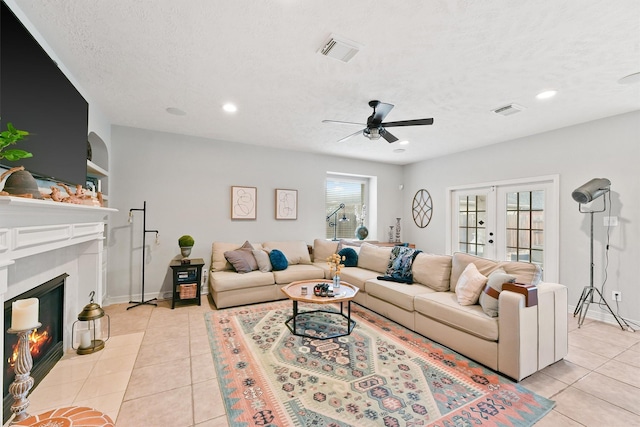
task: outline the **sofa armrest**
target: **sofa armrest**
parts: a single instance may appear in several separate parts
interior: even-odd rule
[[[504,291],[500,293],[499,302],[499,331],[498,370],[518,381],[565,357],[568,351],[567,294],[566,286],[554,283],[541,282],[537,285],[538,293],[538,305],[529,307],[525,307],[525,296],[516,292]]]
[[[537,306],[525,307],[525,296],[516,292],[502,291],[499,297],[499,318],[498,370],[503,373],[518,381],[538,370],[538,311]]]

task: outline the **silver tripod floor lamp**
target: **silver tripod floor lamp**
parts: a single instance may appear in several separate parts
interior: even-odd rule
[[[583,323],[590,305],[594,300],[594,293],[596,293],[622,329],[625,330],[625,326],[629,329],[631,329],[627,322],[615,314],[603,297],[601,293],[594,285],[594,214],[606,211],[607,205],[606,198],[603,198],[603,208],[599,210],[583,210],[583,204],[588,203],[596,199],[602,195],[610,191],[610,180],[602,178],[595,178],[576,189],[572,194],[573,199],[579,203],[579,212],[590,214],[590,285],[584,288],[574,312],[574,317],[578,315],[578,327],[581,327]]]

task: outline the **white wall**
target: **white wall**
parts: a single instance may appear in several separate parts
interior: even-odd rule
[[[108,252],[107,303],[122,302],[139,299],[141,270],[142,212],[136,212],[133,226],[127,223],[129,208],[143,208],[143,202],[147,200],[147,229],[159,229],[161,245],[154,245],[154,233],[147,233],[148,252],[145,267],[145,298],[157,297],[171,290],[170,261],[179,254],[177,239],[184,234],[191,234],[196,242],[191,257],[201,257],[209,266],[212,242],[216,240],[233,242],[298,239],[312,244],[314,239],[325,235],[325,179],[327,171],[377,176],[378,194],[378,227],[370,233],[370,239],[386,239],[385,229],[401,214],[402,193],[398,189],[404,172],[401,166],[281,150],[138,129],[113,126],[111,145],[109,207],[118,209],[119,213],[110,215],[110,230],[107,242]],[[257,221],[230,221],[230,189],[232,185],[257,187]],[[275,220],[275,188],[298,189],[298,220]]]
[[[450,187],[484,182],[560,174],[560,282],[568,286],[570,312],[577,303],[583,288],[589,284],[589,215],[580,213],[570,193],[576,188],[594,177],[611,179],[612,216],[619,216],[620,226],[611,229],[608,274],[603,294],[609,303],[612,289],[622,291],[621,313],[624,317],[640,321],[640,212],[640,112],[633,112],[544,133],[479,149],[405,166],[403,216],[410,219],[412,197],[418,189],[426,188],[433,198],[433,218],[427,228],[421,229],[406,220],[404,230],[406,238],[424,250],[436,253],[444,253],[446,240],[445,217],[446,190]],[[599,288],[604,279],[606,232],[602,217],[606,214],[594,214],[594,240],[595,286]],[[612,317],[602,317],[597,306],[592,304],[588,316],[612,322]]]

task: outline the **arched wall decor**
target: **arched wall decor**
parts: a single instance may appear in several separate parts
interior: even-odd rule
[[[426,189],[419,189],[416,193],[413,199],[412,206],[412,211],[413,219],[416,225],[420,228],[424,228],[430,223],[432,215],[432,201],[431,197],[429,193]]]

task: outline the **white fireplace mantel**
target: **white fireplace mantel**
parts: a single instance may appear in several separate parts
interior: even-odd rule
[[[71,327],[78,314],[89,301],[88,296],[91,291],[95,291],[97,304],[102,304],[103,286],[103,245],[105,225],[108,214],[118,211],[115,209],[5,196],[0,196],[0,293],[3,303],[64,273],[69,275],[65,282],[65,304],[63,340],[65,351],[72,345]],[[0,316],[0,326],[5,330],[11,325],[4,325],[4,316]]]

